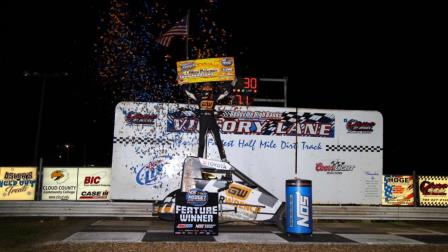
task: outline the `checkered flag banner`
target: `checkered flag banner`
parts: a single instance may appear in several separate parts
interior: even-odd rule
[[[296,113],[294,112],[283,112],[280,120],[269,120],[267,121],[268,123],[267,124],[262,131],[263,133],[261,134],[266,135],[275,135],[276,129],[277,131],[278,123],[280,121],[284,121],[284,125],[286,129],[287,128],[291,127],[292,124],[296,123]]]
[[[306,132],[305,129],[305,125],[310,124],[331,125],[330,134],[326,137],[334,137],[335,121],[335,116],[334,114],[326,113],[309,113],[308,112],[301,114],[299,112],[298,119],[298,124],[300,125],[301,129],[302,132]],[[317,135],[301,134],[303,136],[325,137],[321,136],[323,135]]]
[[[353,145],[326,145],[326,151],[329,152],[380,152],[384,149],[380,146],[373,146]]]
[[[151,145],[155,144],[164,146],[165,145],[169,145],[173,142],[171,140],[163,139],[157,139],[146,137],[114,137],[113,139],[113,143],[116,144],[123,144],[125,145],[130,144],[134,145],[137,144],[142,145],[140,144],[147,145]]]

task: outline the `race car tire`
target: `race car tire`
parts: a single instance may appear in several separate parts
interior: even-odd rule
[[[285,203],[282,203],[282,204],[277,211],[274,216],[273,219],[276,225],[281,232],[285,232],[286,229],[285,228],[286,216],[285,218],[286,207]]]

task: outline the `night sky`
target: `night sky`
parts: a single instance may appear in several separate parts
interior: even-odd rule
[[[261,77],[288,77],[288,107],[375,110],[383,113],[385,134],[384,145],[384,173],[411,173],[414,169],[420,174],[446,174],[440,146],[446,137],[443,106],[444,92],[440,86],[447,82],[435,77],[440,68],[435,62],[442,61],[440,46],[443,41],[437,17],[432,17],[416,6],[299,6],[291,1],[257,2],[243,4],[239,1],[221,1],[218,23],[233,35],[230,53],[234,55],[238,64],[237,74]],[[99,18],[108,8],[108,1],[68,1],[9,1],[1,16],[2,27],[0,104],[2,109],[0,140],[0,166],[19,165],[32,165],[42,82],[42,77],[23,77],[24,71],[55,73],[67,72],[68,76],[53,77],[48,79],[46,87],[40,150],[46,165],[86,165],[111,166],[114,101],[109,93],[96,83],[93,53]],[[204,1],[196,0],[178,4],[173,2],[168,5],[171,14],[181,13],[190,7],[193,14]],[[63,147],[66,143],[73,145],[69,157]]]

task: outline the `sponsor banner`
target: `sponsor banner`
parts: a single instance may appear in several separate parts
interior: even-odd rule
[[[334,110],[234,106],[216,106],[216,117],[227,158],[236,167],[261,186],[281,200],[285,202],[284,181],[295,175],[295,151],[297,147],[297,167],[301,178],[311,180],[317,185],[313,190],[313,204],[363,204],[380,205],[382,196],[383,138],[383,120],[380,113],[372,111]],[[199,138],[198,123],[195,113],[196,105],[161,103],[142,103],[124,102],[118,104],[116,109],[112,165],[113,173],[111,193],[111,200],[162,200],[170,193],[180,188],[183,163],[188,156],[197,156]],[[348,133],[346,126],[349,119],[355,119],[361,122],[376,122],[372,132],[367,134]],[[130,112],[145,115],[158,115],[149,126],[128,122],[126,114]],[[209,135],[207,143],[207,159],[220,160],[219,153],[213,138]],[[355,127],[355,131],[364,127]]]
[[[413,176],[403,176],[383,175],[382,199],[382,205],[408,206],[414,206],[414,183]]]
[[[419,206],[448,206],[448,176],[418,176],[419,182]]]
[[[79,168],[78,175],[78,185],[77,200],[109,200],[109,196],[111,179],[111,168]]]
[[[178,83],[181,84],[197,83],[202,82],[227,81],[231,81],[235,79],[235,66],[233,57],[225,57],[221,58],[214,58],[193,60],[183,61],[177,62]]]
[[[36,187],[36,177],[37,167],[0,167],[0,200],[34,200]]]
[[[216,120],[222,134],[266,135],[277,136],[293,136],[297,135],[307,137],[326,137],[333,138],[335,122],[333,114],[317,113],[301,113],[297,115],[295,112],[251,111],[220,110]],[[194,112],[194,107],[193,110],[173,110],[169,112],[167,127],[168,132],[196,133],[199,131],[199,121]]]
[[[189,192],[180,192],[176,194],[176,196],[174,230],[174,235],[218,235],[218,193],[210,193],[200,190],[194,189]]]
[[[75,200],[78,198],[76,197],[78,178],[78,168],[54,168],[46,167],[43,171],[42,196],[42,200]]]

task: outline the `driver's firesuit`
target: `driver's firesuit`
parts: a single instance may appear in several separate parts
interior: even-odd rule
[[[212,131],[216,144],[218,148],[220,157],[223,162],[228,162],[226,156],[220,135],[218,126],[214,114],[214,110],[216,103],[224,98],[229,94],[228,90],[218,96],[215,102],[215,96],[214,89],[211,84],[206,83],[199,89],[199,93],[195,95],[187,90],[185,90],[186,94],[192,99],[198,103],[199,109],[199,140],[198,157],[204,157],[204,147],[206,143],[206,134],[208,130]]]

